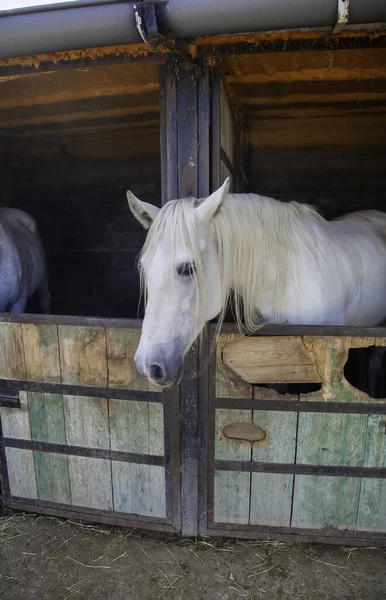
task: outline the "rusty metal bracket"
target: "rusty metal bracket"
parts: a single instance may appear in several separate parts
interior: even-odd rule
[[[156,51],[161,45],[165,44],[166,40],[158,30],[156,10],[156,5],[167,5],[169,0],[139,0],[133,5],[136,27],[141,37],[145,44],[147,44],[152,51]]]
[[[159,32],[158,27],[156,10],[156,6],[168,4],[169,0],[139,0],[133,5],[136,27],[144,43],[154,52],[158,50],[162,47],[165,48],[172,54],[186,67],[190,69],[197,67],[193,62],[189,53],[184,51],[180,43],[177,47],[174,41],[168,40]]]
[[[349,10],[350,0],[338,0],[337,13],[337,20],[330,34],[337,34],[344,30],[348,23],[349,15]]]

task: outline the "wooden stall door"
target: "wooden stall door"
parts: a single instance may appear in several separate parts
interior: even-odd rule
[[[235,333],[221,333],[218,339],[216,356],[212,362],[206,408],[206,427],[204,431],[208,446],[206,465],[202,470],[202,484],[206,490],[206,519],[201,519],[201,532],[218,534],[285,538],[289,536],[318,541],[358,544],[386,544],[386,398],[372,398],[349,383],[345,377],[344,370],[350,348],[363,348],[386,345],[385,337],[375,338],[374,332],[383,337],[385,330],[362,330],[362,337],[347,337],[348,330],[338,338],[337,330],[329,332],[329,328],[320,328],[318,336],[311,327],[310,335],[290,334],[294,327],[271,328],[275,333],[270,336],[268,326],[265,334],[248,338]],[[317,390],[309,393],[280,394],[266,384],[313,384]]]
[[[177,409],[173,397],[152,388],[137,373],[133,359],[140,335],[140,322],[115,322],[112,326],[108,321],[47,317],[29,323],[30,314],[0,322],[0,387],[2,391],[1,426],[1,462],[4,505],[12,508],[105,522],[177,532],[180,527],[179,504],[179,440],[178,421],[171,418]]]

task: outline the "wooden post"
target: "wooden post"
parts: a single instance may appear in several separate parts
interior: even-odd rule
[[[210,174],[209,155],[209,73],[203,68],[197,67],[187,68],[171,60],[166,62],[161,75],[161,148],[162,174],[162,204],[171,199],[190,196],[201,197],[210,194],[209,179]],[[199,351],[195,343],[185,360],[184,375],[180,388],[180,426],[181,494],[181,531],[183,535],[193,536],[198,534],[199,495],[198,491],[199,467],[199,427],[198,418],[199,387],[200,383],[199,372],[200,362]]]

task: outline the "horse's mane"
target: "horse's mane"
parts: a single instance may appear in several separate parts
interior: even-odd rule
[[[251,332],[257,329],[259,294],[264,295],[271,284],[267,266],[274,259],[276,267],[275,292],[276,304],[272,308],[277,322],[281,321],[286,307],[285,291],[289,278],[295,277],[299,264],[299,240],[304,244],[319,266],[325,261],[324,251],[309,228],[310,222],[316,220],[321,224],[326,224],[325,219],[311,206],[294,202],[285,203],[269,198],[252,194],[228,194],[210,224],[216,242],[220,260],[223,307],[217,324],[220,328],[229,304],[233,288],[233,310],[239,330]],[[142,260],[146,252],[146,260],[151,261],[157,248],[161,244],[170,263],[169,276],[170,283],[177,257],[177,248],[185,247],[193,257],[196,268],[194,276],[197,298],[197,319],[200,314],[205,256],[200,250],[194,214],[194,210],[204,199],[185,198],[168,202],[157,215],[150,229],[140,256]],[[146,294],[143,264],[140,268],[142,291]],[[246,274],[241,279],[239,274]]]

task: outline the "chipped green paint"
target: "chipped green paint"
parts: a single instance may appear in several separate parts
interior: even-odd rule
[[[63,399],[61,395],[44,393],[28,392],[28,402],[31,430],[31,437],[33,440],[66,444],[66,439],[63,406]]]
[[[39,500],[71,504],[71,495],[69,478],[68,459],[66,455],[45,452],[35,451],[34,454],[36,477],[38,496]]]

